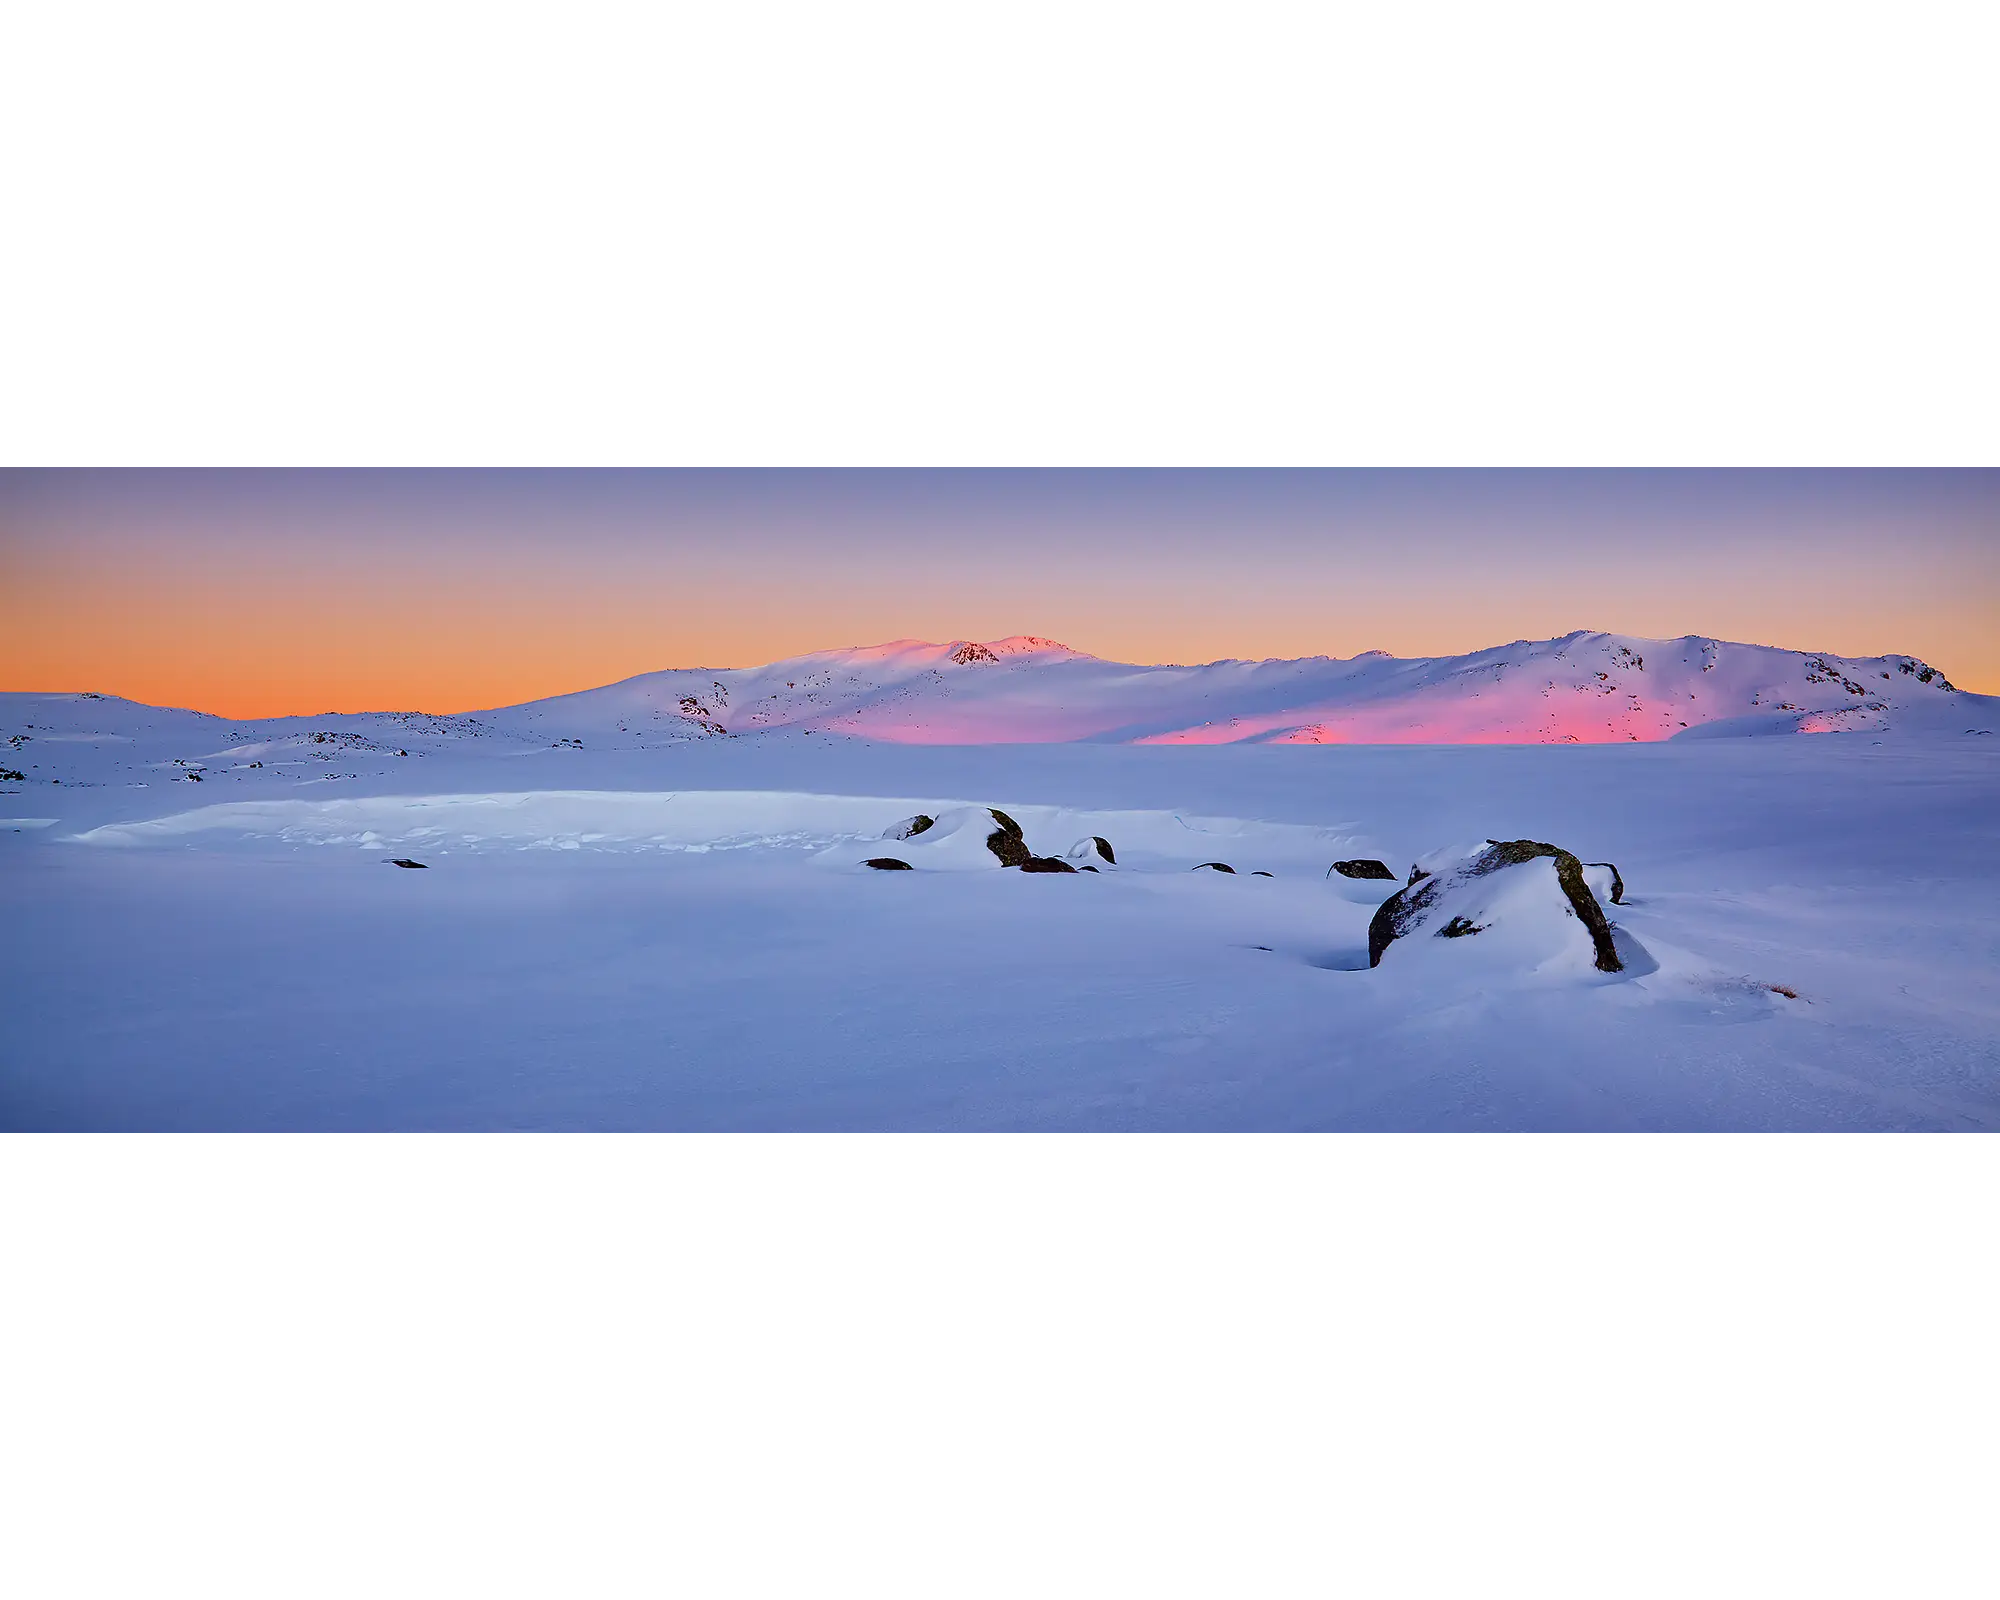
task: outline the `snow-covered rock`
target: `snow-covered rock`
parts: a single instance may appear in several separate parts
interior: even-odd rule
[[[1493,842],[1476,855],[1405,887],[1380,905],[1369,927],[1369,965],[1377,967],[1395,942],[1480,939],[1482,951],[1513,966],[1537,969],[1583,963],[1610,974],[1623,968],[1607,918],[1584,877],[1582,865],[1571,852],[1532,840]]]

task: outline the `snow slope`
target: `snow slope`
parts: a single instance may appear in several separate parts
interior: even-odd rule
[[[1221,663],[1201,668],[1119,668],[1038,640],[834,653],[744,674],[664,674],[531,706],[456,718],[395,714],[239,723],[94,696],[6,696],[0,820],[0,1128],[1991,1128],[2000,1125],[2000,753],[1992,702],[1900,669],[1783,652],[1580,636],[1445,662]],[[1608,905],[1621,970],[1596,971],[1534,873],[1494,884],[1469,936],[1399,939],[1370,970],[1368,923],[1412,865],[1460,862],[1490,839],[1542,839],[1623,874],[1625,903]],[[1305,729],[1454,727],[1476,741],[1571,698],[1634,736],[1608,741],[1357,745]],[[1015,820],[1034,854],[1088,860],[1093,835],[1115,846],[1116,870],[1029,875],[999,867],[982,842],[991,806]],[[1706,737],[1650,737],[1684,691]],[[1869,721],[1887,726],[1828,738],[1722,736]],[[1335,859],[1385,860],[1395,882],[1328,875]],[[885,839],[919,812],[935,829]],[[895,738],[852,737],[875,717]]]

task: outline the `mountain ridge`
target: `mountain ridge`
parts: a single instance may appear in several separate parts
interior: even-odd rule
[[[662,750],[711,739],[815,737],[902,743],[1403,744],[1655,742],[1674,738],[1846,732],[1982,735],[2000,730],[2000,698],[1957,691],[1939,671],[1914,656],[1846,657],[1690,636],[1666,641],[1579,630],[1550,640],[1519,640],[1456,656],[1401,658],[1376,649],[1348,657],[1229,659],[1193,665],[1116,663],[1035,634],[992,640],[900,640],[810,653],[754,668],[667,668],[592,689],[458,715],[383,712],[245,719],[147,706],[113,696],[0,694],[0,782],[98,782],[148,773],[195,781],[219,769],[252,773],[266,762],[332,778],[453,748],[469,753]]]

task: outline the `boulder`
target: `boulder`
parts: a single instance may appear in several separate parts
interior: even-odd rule
[[[1066,861],[1059,858],[1030,856],[1021,863],[1020,870],[1027,873],[1075,873],[1078,869]]]
[[[1090,836],[1075,843],[1067,852],[1068,859],[1077,863],[1102,862],[1116,866],[1116,858],[1110,843],[1100,836]]]
[[[1328,877],[1336,873],[1348,879],[1395,881],[1395,874],[1382,861],[1370,859],[1353,859],[1334,862],[1329,869]]]
[[[1522,937],[1544,944],[1560,940],[1563,919],[1574,916],[1588,933],[1594,967],[1606,973],[1623,971],[1607,918],[1583,876],[1582,864],[1568,850],[1531,840],[1498,841],[1454,866],[1429,873],[1396,892],[1377,909],[1369,928],[1370,967],[1378,966],[1392,942],[1425,933],[1447,938],[1475,937],[1505,924]]]
[[[896,858],[870,858],[864,862],[864,866],[877,870],[914,870],[909,863]]]
[[[1000,862],[1003,867],[1023,866],[1034,857],[1026,845],[1019,824],[1006,813],[995,808],[988,808],[990,817],[996,826],[986,837],[986,847]]]
[[[934,818],[924,814],[918,814],[893,825],[882,834],[883,839],[904,840],[921,834],[934,826]]]

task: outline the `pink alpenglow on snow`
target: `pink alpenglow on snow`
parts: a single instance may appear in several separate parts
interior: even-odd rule
[[[1430,744],[1654,742],[1693,734],[1802,733],[1947,727],[1989,700],[1957,692],[1940,672],[1914,657],[1849,658],[1697,637],[1657,640],[1581,632],[1550,640],[1517,642],[1462,656],[1404,659],[1373,650],[1354,657],[1152,666],[1110,662],[1036,635],[939,643],[911,640],[821,652],[754,669],[677,669],[484,715],[503,725],[598,731],[618,742],[697,731],[735,735],[805,731],[901,744],[1131,743]]]

